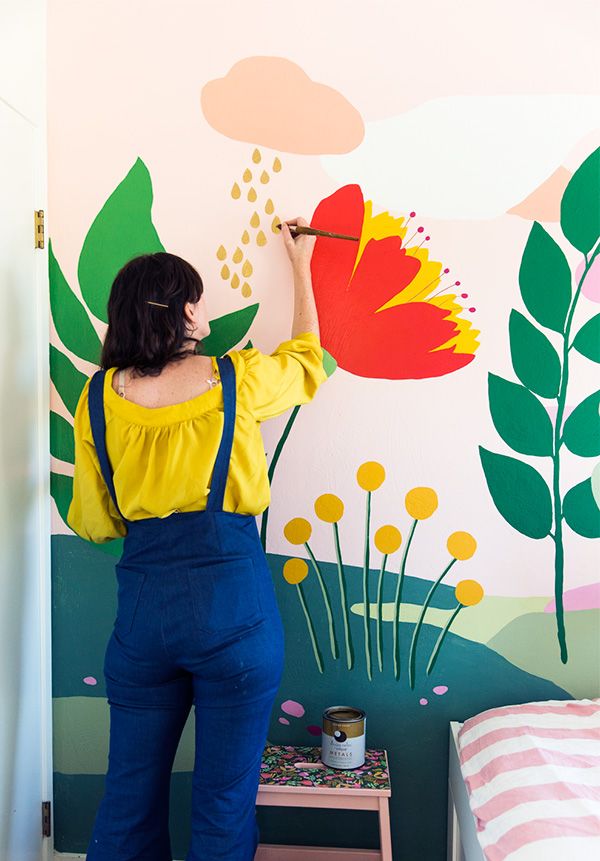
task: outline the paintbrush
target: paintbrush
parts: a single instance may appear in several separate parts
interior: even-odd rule
[[[290,231],[299,234],[311,235],[342,239],[354,241],[360,241],[360,237],[351,236],[322,230],[310,227],[287,224]],[[274,226],[280,229],[283,227],[280,223]]]

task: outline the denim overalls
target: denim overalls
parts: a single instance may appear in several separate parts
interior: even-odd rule
[[[235,371],[229,356],[218,360],[224,403],[223,429],[206,509],[127,522],[123,553],[116,567],[118,586],[118,610],[103,662],[110,716],[110,744],[104,796],[100,803],[86,857],[91,861],[172,861],[168,824],[170,777],[177,746],[193,701],[195,708],[195,757],[192,788],[192,838],[186,861],[252,861],[259,839],[255,805],[261,762],[272,708],[282,675],[284,658],[284,632],[271,575],[260,540],[254,516],[225,512],[222,507],[235,425],[236,407]],[[104,480],[120,515],[106,449],[103,392],[105,370],[96,371],[89,386],[89,408],[93,436]]]

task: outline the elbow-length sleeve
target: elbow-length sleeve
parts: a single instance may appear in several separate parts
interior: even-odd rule
[[[89,379],[83,389],[76,410],[74,420],[75,458],[73,486],[73,497],[67,515],[67,524],[82,538],[97,543],[104,543],[116,538],[122,537],[127,533],[126,525],[118,514],[103,478],[93,439],[89,417],[88,402]]]
[[[249,408],[258,422],[280,415],[292,406],[308,403],[314,396],[318,388],[327,378],[323,365],[323,351],[318,336],[314,333],[305,333],[281,343],[272,354],[265,354],[254,348],[239,351],[245,363],[245,371],[242,383],[243,392]]]

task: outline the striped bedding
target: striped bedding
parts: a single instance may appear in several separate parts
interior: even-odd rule
[[[487,861],[566,861],[600,860],[600,698],[594,699],[537,702],[488,710],[466,721],[458,733],[458,743],[462,774],[469,792],[470,805],[476,821],[479,839]]]

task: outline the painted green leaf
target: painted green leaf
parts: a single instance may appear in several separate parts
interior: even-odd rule
[[[82,390],[88,378],[77,369],[66,355],[50,344],[50,372],[52,381],[62,400],[72,416],[74,416],[79,398]]]
[[[591,490],[597,505],[600,509],[600,461],[595,467],[592,473],[591,482]]]
[[[323,348],[323,366],[328,378],[332,375],[338,366],[337,362],[329,352]]]
[[[67,283],[53,252],[51,240],[48,247],[49,261],[49,280],[51,313],[58,334],[65,347],[76,355],[98,366],[100,360],[101,346],[100,340],[83,305],[75,295]]]
[[[132,258],[141,254],[165,251],[151,219],[151,211],[153,196],[151,179],[146,164],[139,158],[105,203],[93,222],[85,238],[78,263],[78,276],[83,298],[91,311],[99,319],[107,323],[107,304],[112,283],[119,269]]]
[[[600,235],[600,146],[584,161],[573,175],[564,192],[561,202],[561,227],[564,234],[571,244],[586,255],[594,246]]]
[[[522,298],[531,315],[542,325],[557,332],[563,332],[566,317],[571,299],[571,272],[564,253],[554,240],[538,222],[533,223],[523,255],[519,272],[519,280]]]
[[[574,454],[585,457],[592,457],[600,455],[600,390],[589,396],[577,406],[565,421],[563,429],[563,440],[568,449]]]
[[[491,373],[488,377],[488,385],[490,409],[494,424],[502,439],[514,450],[523,454],[542,456],[551,456],[553,452],[553,428],[548,413],[538,399],[526,387],[505,380]]]
[[[74,464],[75,459],[74,444],[74,433],[72,425],[60,415],[53,411],[50,411],[50,449],[52,456],[64,461]]]
[[[51,472],[50,481],[50,491],[58,509],[59,513],[65,524],[67,524],[67,516],[73,494],[73,477],[53,472]]]
[[[579,331],[574,340],[573,345],[581,354],[595,362],[600,363],[600,314],[597,314],[586,322]]]
[[[552,524],[552,503],[549,489],[541,475],[531,466],[513,458],[491,452],[480,446],[480,456],[489,491],[496,507],[505,520],[516,530],[531,538],[540,539],[549,535]]]
[[[565,520],[572,530],[583,537],[592,538],[600,538],[600,510],[593,495],[591,479],[587,479],[568,490],[563,502],[563,512]]]
[[[544,398],[556,398],[559,390],[561,371],[560,359],[555,349],[546,336],[534,326],[526,317],[516,310],[511,310],[509,329],[512,362],[515,373],[524,386]]]
[[[202,342],[198,351],[205,355],[222,356],[229,350],[233,348],[246,336],[259,308],[259,303],[252,305],[210,321],[211,332]]]

